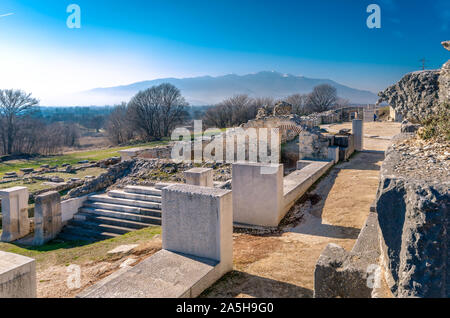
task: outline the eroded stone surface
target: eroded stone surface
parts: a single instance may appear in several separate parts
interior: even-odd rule
[[[382,166],[380,184],[377,196],[376,209],[382,236],[381,244],[383,264],[387,273],[389,286],[396,297],[450,297],[450,274],[448,253],[450,238],[450,229],[448,219],[448,210],[450,206],[450,177],[448,167],[448,154],[443,153],[444,158],[438,160],[437,152],[432,148],[442,146],[429,144],[423,147],[416,147],[411,136],[398,136],[396,142],[386,153],[386,158]]]
[[[399,82],[389,87],[377,95],[380,97],[379,103],[385,101],[406,119],[414,122],[418,122],[427,117],[433,114],[438,106],[439,96],[439,80],[440,70],[425,70],[410,73],[405,75]]]

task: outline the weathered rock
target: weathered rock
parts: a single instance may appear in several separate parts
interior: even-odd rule
[[[23,172],[26,174],[28,174],[34,172],[34,169],[32,168],[24,168],[19,170]]]
[[[98,177],[91,180],[86,180],[83,186],[72,190],[67,194],[69,198],[82,196],[91,193],[103,190],[112,185],[120,178],[128,174],[134,162],[135,161],[124,161],[112,166],[108,168],[108,171],[102,174]]]
[[[424,71],[418,71],[407,74],[397,83],[389,87],[385,90],[379,93],[380,98],[378,103],[385,101],[406,119],[413,122],[419,122],[428,116],[433,114],[438,106],[439,96],[439,78],[440,70],[426,70]]]
[[[314,277],[314,298],[370,298],[372,290],[366,287],[367,277],[367,273],[365,268],[360,268],[354,267],[349,254],[345,249],[338,245],[332,243],[327,245],[326,249],[322,253],[319,258],[316,265]]]
[[[441,42],[441,43],[445,49],[446,49],[450,51],[450,41],[445,41]]]
[[[439,101],[441,104],[444,103],[450,104],[450,61],[449,59],[442,67],[439,79]]]
[[[99,161],[97,164],[100,168],[106,168],[112,165],[118,164],[121,160],[121,157],[112,157],[107,159]]]
[[[407,121],[403,121],[401,127],[401,132],[404,133],[415,133],[421,126],[418,124],[413,124]]]
[[[128,254],[139,245],[137,244],[130,244],[128,245],[121,245],[117,247],[112,250],[108,251],[107,255],[108,254]]]
[[[340,246],[335,244],[329,244],[321,254],[316,264],[314,276],[314,298],[371,298],[377,290],[381,288],[381,271],[378,262],[380,251],[378,241],[378,226],[376,213],[370,213],[363,228],[360,233],[354,247],[350,253]]]
[[[274,108],[273,113],[274,116],[287,116],[292,114],[292,105],[286,102],[282,101],[278,102],[277,102]]]
[[[448,216],[450,204],[450,177],[447,170],[437,171],[440,166],[439,159],[433,154],[426,155],[427,160],[432,159],[431,169],[422,173],[426,167],[424,151],[416,151],[404,144],[397,146],[395,144],[388,149],[381,169],[380,182],[376,203],[379,224],[382,235],[381,239],[382,261],[387,274],[387,283],[396,297],[450,297],[450,271],[449,264],[450,230]],[[403,135],[396,138],[396,144],[407,136]],[[431,149],[429,145],[425,149]]]
[[[256,116],[256,119],[260,119],[268,116],[268,115],[265,109],[263,108],[259,108]]]

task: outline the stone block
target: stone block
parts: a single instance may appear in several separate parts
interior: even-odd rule
[[[217,262],[209,259],[203,259],[185,255],[165,250],[161,250],[133,267],[125,266],[99,282],[89,287],[76,296],[80,298],[191,298],[199,296],[204,289],[208,287],[216,281],[218,268]]]
[[[65,200],[61,202],[61,209],[62,223],[68,222],[69,220],[73,219],[74,216],[83,205],[84,203],[88,198],[88,196],[81,196],[83,197],[70,198],[72,199]]]
[[[35,298],[37,290],[36,279],[36,267],[35,260],[30,258],[15,254],[0,251],[0,298]]]
[[[12,188],[0,190],[0,194],[2,206],[2,233],[1,240],[5,242],[12,242],[29,234],[30,230],[30,223],[28,215],[28,201],[29,195],[27,187],[14,187]]]
[[[233,221],[236,223],[261,226],[278,226],[283,216],[283,164],[241,163],[235,163],[232,167],[233,210]]]
[[[213,172],[214,170],[210,168],[194,168],[184,172],[184,176],[186,180],[186,184],[207,187],[212,187],[214,186],[213,181]]]
[[[59,192],[51,191],[43,194],[36,197],[35,206],[35,231],[33,245],[40,246],[53,239],[58,235],[62,228],[62,223],[61,202]]]
[[[381,268],[378,263],[380,254],[377,217],[376,213],[370,213],[365,223],[351,252],[347,252],[344,248],[336,244],[330,243],[321,254],[316,264],[314,275],[314,298],[371,298],[378,293],[382,285]]]
[[[232,270],[232,193],[228,190],[180,184],[176,184],[162,189],[162,242],[163,249],[170,251],[218,261],[223,265],[226,271]]]
[[[331,161],[321,160],[301,160],[297,162],[297,168],[301,168],[283,178],[283,203],[284,201],[282,216],[283,218],[289,210],[301,196],[305,194],[308,189],[327,171],[335,164]]]
[[[339,162],[339,147],[335,146],[329,146],[328,149],[328,159],[332,161],[336,164]]]

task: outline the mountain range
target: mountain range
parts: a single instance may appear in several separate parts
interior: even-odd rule
[[[270,71],[263,71],[257,73],[242,75],[231,74],[218,77],[206,76],[187,78],[165,78],[139,82],[128,85],[105,88],[96,88],[85,92],[79,93],[85,98],[98,105],[103,104],[116,104],[122,101],[129,101],[131,97],[141,90],[163,83],[170,83],[179,88],[187,101],[192,105],[210,105],[218,103],[224,99],[237,94],[247,94],[252,97],[271,97],[279,99],[295,93],[299,93],[303,94],[311,92],[315,86],[322,84],[330,84],[336,88],[339,97],[346,99],[355,104],[374,104],[378,99],[377,95],[372,92],[364,90],[360,90],[349,87],[328,79],[317,79],[298,76]]]

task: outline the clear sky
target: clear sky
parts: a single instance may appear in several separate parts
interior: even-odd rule
[[[397,81],[405,73],[420,69],[423,56],[427,59],[427,68],[439,68],[450,56],[439,43],[450,38],[450,0],[290,0],[129,0],[125,1],[99,0],[0,0],[0,88],[19,88],[30,91],[46,105],[62,103],[65,94],[94,88],[120,85],[164,77],[186,77],[206,75],[243,74],[269,70],[316,78],[328,78],[349,86],[376,92]],[[376,2],[381,8],[381,29],[370,29],[366,26],[367,6]],[[69,29],[65,23],[69,14],[65,9],[73,2],[81,7],[81,29]]]

